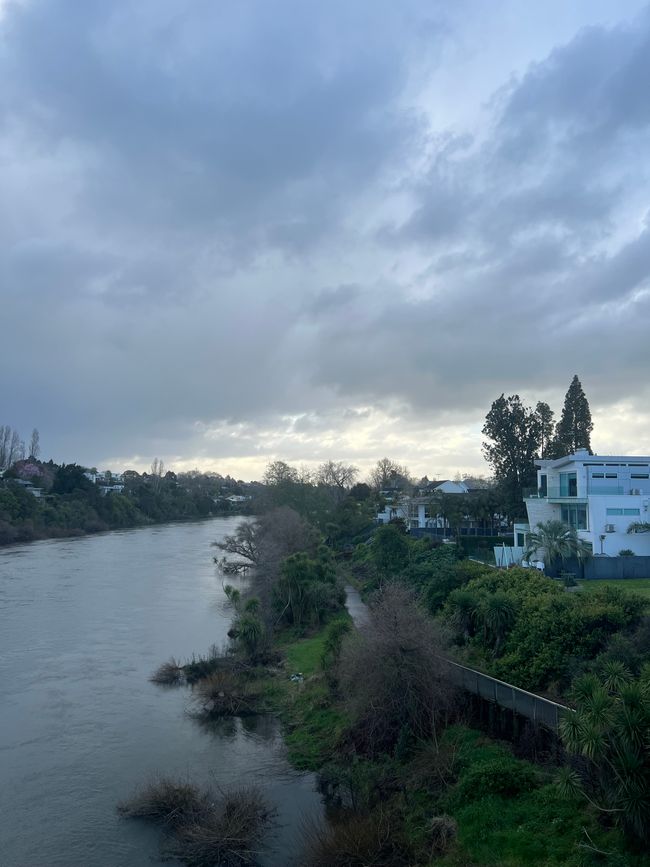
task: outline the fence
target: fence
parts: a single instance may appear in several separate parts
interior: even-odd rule
[[[639,555],[635,556],[612,557],[595,555],[582,564],[574,560],[568,560],[563,564],[562,569],[575,574],[577,578],[594,579],[622,580],[627,579],[650,578],[650,556]]]
[[[480,538],[503,538],[508,540],[512,539],[513,535],[512,531],[507,531],[503,529],[477,528],[470,528],[462,527],[457,531],[461,537]],[[453,537],[456,535],[456,531],[449,528],[435,527],[412,527],[409,531],[412,536],[419,538],[426,536],[441,537],[439,538]]]
[[[476,695],[482,699],[493,703],[557,732],[561,718],[564,714],[572,712],[570,708],[524,690],[475,670],[446,659],[444,661],[449,667],[450,679],[463,689]]]

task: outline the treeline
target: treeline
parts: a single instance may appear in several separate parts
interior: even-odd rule
[[[212,474],[190,473],[177,475],[171,472],[162,474],[162,465],[157,465],[161,472],[140,474],[134,471],[124,473],[119,485],[112,485],[109,477],[101,486],[86,476],[87,469],[76,464],[58,465],[51,461],[43,462],[33,458],[15,461],[4,473],[0,485],[0,544],[30,541],[37,539],[87,534],[106,530],[140,526],[153,523],[204,518],[213,515],[245,511],[247,501],[234,507],[227,499],[227,494],[241,494],[241,483]]]

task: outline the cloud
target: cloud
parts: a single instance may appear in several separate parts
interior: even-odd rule
[[[219,4],[150,0],[140,3],[5,3],[0,20],[0,196],[12,205],[0,212],[2,334],[0,376],[4,424],[40,428],[46,454],[96,465],[107,459],[146,466],[155,454],[178,466],[202,465],[257,475],[272,456],[307,463],[333,457],[368,465],[387,452],[423,474],[481,471],[480,428],[489,403],[503,391],[559,404],[574,372],[578,372],[596,411],[595,442],[615,443],[622,416],[629,420],[626,449],[647,452],[650,244],[647,224],[650,120],[646,95],[650,14],[631,1],[619,13],[584,2],[567,12],[562,4],[534,34],[503,0],[486,17],[471,4],[301,2]],[[517,46],[514,56],[481,37],[481,27]]]

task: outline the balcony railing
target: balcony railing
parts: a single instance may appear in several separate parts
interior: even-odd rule
[[[566,488],[550,486],[546,489],[538,488],[524,488],[523,493],[523,499],[548,499],[552,500],[565,499],[574,501],[585,500],[587,496],[650,496],[650,489],[646,481],[645,488],[632,485],[628,486],[589,485],[587,495],[575,493],[569,493]]]

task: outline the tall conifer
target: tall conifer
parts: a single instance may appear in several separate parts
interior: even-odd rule
[[[561,418],[556,427],[555,437],[552,446],[553,457],[561,457],[565,455],[574,453],[577,449],[587,449],[592,454],[590,438],[593,426],[589,405],[578,376],[575,374],[566,394]]]

